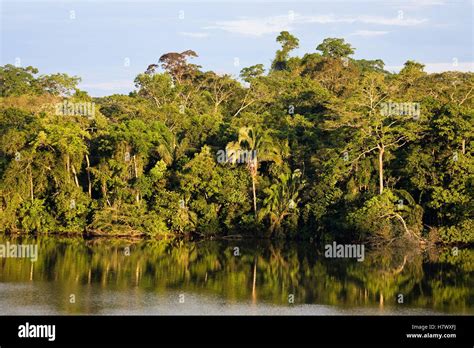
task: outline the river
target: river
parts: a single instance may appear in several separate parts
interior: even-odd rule
[[[13,257],[0,257],[0,315],[50,315],[54,314],[133,315],[386,315],[474,314],[474,249],[438,249],[421,252],[389,248],[382,250],[367,250],[363,262],[352,259],[325,258],[324,248],[314,243],[274,243],[267,241],[226,240],[189,242],[137,241],[118,239],[93,239],[48,237],[20,239],[0,236],[0,245],[37,245],[37,259]]]

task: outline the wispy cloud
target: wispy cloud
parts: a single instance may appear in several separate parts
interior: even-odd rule
[[[371,37],[381,36],[385,35],[389,33],[389,31],[383,31],[365,30],[359,30],[349,34],[352,36]]]
[[[447,0],[401,0],[399,1],[394,3],[394,6],[399,8],[406,9],[420,9],[418,8],[437,6],[444,5],[449,1]]]
[[[205,32],[180,32],[179,34],[182,36],[193,38],[199,38],[197,39],[204,38],[205,38],[209,36],[209,33]]]
[[[427,22],[427,19],[421,18],[408,18],[404,16],[399,17],[367,16],[339,16],[331,14],[327,15],[309,16],[292,13],[288,15],[271,16],[267,17],[253,18],[246,17],[233,20],[222,21],[218,21],[213,24],[202,29],[218,29],[237,34],[253,36],[258,36],[277,33],[284,30],[293,30],[295,26],[307,24],[331,24],[340,23],[353,24],[358,23],[391,26],[415,26]]]
[[[370,24],[374,24],[392,26],[413,26],[421,24],[428,21],[427,19],[421,18],[409,18],[402,16],[389,17],[377,16],[369,16],[365,15],[359,16],[338,16],[330,14],[332,15],[314,16],[299,16],[295,18],[295,21],[299,21],[300,18],[302,23],[317,23],[321,24],[344,23],[350,24],[357,23]]]
[[[271,34],[280,32],[286,30],[291,30],[294,28],[289,24],[294,21],[288,16],[272,16],[274,17],[252,18],[242,18],[234,20],[224,21],[218,21],[214,23],[214,25],[203,28],[206,29],[218,29],[233,33],[252,36],[260,36],[266,34]]]

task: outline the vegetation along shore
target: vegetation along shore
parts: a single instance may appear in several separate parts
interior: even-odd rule
[[[423,64],[409,60],[398,73],[386,71],[382,60],[352,59],[355,49],[342,39],[330,38],[315,46],[316,50],[299,57],[290,54],[300,43],[290,32],[281,32],[276,40],[281,46],[268,69],[261,64],[243,68],[239,77],[217,74],[192,63],[197,53],[191,50],[166,53],[135,78],[136,90],[127,94],[95,98],[77,88],[80,78],[62,74],[40,75],[36,68],[7,65],[0,67],[0,229],[6,233],[120,236],[166,239],[185,238],[216,238],[234,236],[280,239],[343,240],[382,244],[405,238],[419,243],[470,244],[474,242],[474,165],[472,147],[474,118],[473,97],[474,76],[472,72],[425,73]]]

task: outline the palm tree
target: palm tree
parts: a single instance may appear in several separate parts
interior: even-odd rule
[[[238,156],[232,156],[230,160],[232,163],[239,162],[237,163],[246,162],[252,181],[253,202],[255,218],[257,219],[257,207],[256,184],[257,180],[259,163],[267,161],[274,162],[278,164],[282,164],[282,158],[286,153],[287,143],[279,143],[271,136],[270,131],[255,127],[243,127],[239,129],[237,141],[228,144],[226,149],[227,153],[235,154]]]
[[[264,191],[267,195],[264,201],[264,207],[260,214],[262,218],[268,216],[270,220],[270,232],[273,233],[279,230],[282,222],[286,217],[297,213],[297,207],[299,200],[299,193],[304,186],[305,182],[301,180],[301,171],[298,169],[291,173],[280,174],[277,181]]]
[[[164,125],[163,128],[159,129],[159,132],[156,132],[156,152],[166,164],[167,166],[171,166],[175,161],[178,158],[184,155],[189,144],[186,138],[179,140],[176,135],[172,132]]]

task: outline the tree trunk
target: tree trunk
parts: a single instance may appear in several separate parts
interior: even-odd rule
[[[382,194],[383,192],[384,187],[383,176],[383,160],[384,148],[382,144],[380,147],[379,145],[379,194]]]
[[[29,174],[30,184],[30,192],[31,200],[33,203],[34,199],[34,193],[33,180],[31,164],[29,166],[29,172],[30,176]]]
[[[67,179],[68,184],[70,180],[69,174],[70,172],[70,158],[69,154],[67,155],[66,156],[66,163]]]
[[[464,156],[465,152],[465,147],[466,141],[464,138],[462,141],[462,153]]]
[[[136,159],[136,155],[133,156],[134,167],[135,179],[138,179],[138,172]],[[138,191],[136,194],[136,201],[138,205],[140,202],[140,194]]]
[[[137,168],[136,155],[133,156],[134,168],[134,172],[135,178],[138,178],[138,172]]]
[[[103,198],[107,199],[107,193],[106,182],[103,180],[101,180],[101,190]]]
[[[255,177],[256,176],[252,175],[252,185],[253,197],[253,201],[254,209],[255,219],[257,219],[257,203],[256,190]]]
[[[78,186],[79,188],[79,184],[76,170],[74,165],[71,165],[72,171],[74,176],[74,180],[77,188]]]
[[[93,196],[91,194],[92,188],[91,184],[90,171],[90,163],[88,155],[86,153],[85,157],[87,165],[86,172],[87,170],[88,186],[88,191],[89,197]]]

